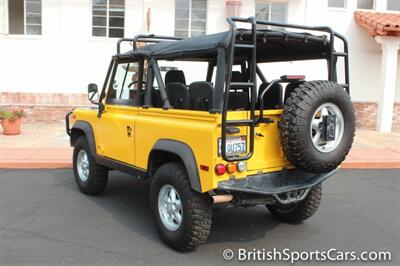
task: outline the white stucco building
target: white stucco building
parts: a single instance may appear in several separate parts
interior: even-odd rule
[[[88,104],[84,101],[88,83],[94,82],[102,84],[111,55],[116,52],[117,37],[131,37],[140,33],[148,33],[185,36],[207,34],[227,30],[227,0],[0,0],[0,105],[15,105],[24,107],[31,115],[31,119],[41,120],[60,119],[65,110],[74,105]],[[244,17],[255,16],[276,21],[309,25],[327,25],[347,37],[349,42],[351,94],[357,110],[358,126],[376,128],[382,131],[400,130],[400,72],[398,54],[400,38],[394,29],[387,37],[383,31],[371,34],[370,29],[356,22],[354,13],[358,10],[389,13],[394,14],[395,19],[400,17],[400,0],[230,0],[228,6],[240,5],[240,9],[234,10]],[[301,62],[289,62],[264,67],[265,75],[270,79],[285,74],[305,74],[308,79],[326,78],[326,68],[321,63]]]

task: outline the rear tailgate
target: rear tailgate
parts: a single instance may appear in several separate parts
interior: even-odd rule
[[[271,122],[269,123],[260,123],[255,129],[254,151],[253,156],[249,159],[248,164],[248,170],[267,171],[279,170],[286,167],[289,167],[290,165],[282,149],[281,144],[279,133],[279,126],[280,116],[283,110],[269,110],[264,112],[264,117]]]
[[[291,166],[286,157],[281,147],[278,124],[279,123],[282,110],[264,110],[264,117],[271,122],[269,123],[260,123],[255,127],[254,146],[254,152],[252,157],[247,162],[247,171],[258,171],[267,172],[279,170],[283,168],[287,168]],[[247,126],[237,126],[236,128],[240,129],[240,132],[228,135],[227,140],[227,150],[240,150],[241,143],[238,138],[247,138],[246,147],[248,152],[250,147],[249,130],[251,129]],[[249,111],[230,111],[228,114],[228,120],[249,119]],[[229,142],[235,143],[235,146],[228,146]],[[220,157],[220,147],[218,153]],[[255,115],[259,115],[257,111]],[[246,155],[242,153],[241,155]]]

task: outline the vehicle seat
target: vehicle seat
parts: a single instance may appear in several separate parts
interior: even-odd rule
[[[151,95],[152,101],[152,106],[156,108],[163,108],[163,104],[161,96],[159,90],[155,90],[153,87]]]
[[[108,92],[107,98],[110,99],[116,99],[117,97],[117,90],[113,89],[115,88],[110,88]]]
[[[232,76],[231,81],[234,82],[243,82],[245,79],[240,71],[232,71]]]
[[[244,77],[242,73],[239,71],[232,71],[232,75],[231,82],[245,82],[247,81]],[[249,96],[250,92],[250,88],[248,87],[240,87],[238,88],[231,88],[231,91],[241,91],[246,92]]]
[[[244,88],[239,88],[231,89],[230,91],[228,105],[228,110],[238,110],[242,109],[245,110],[248,108],[249,104],[249,88],[247,87],[242,87]],[[232,76],[231,81],[234,82],[244,82],[244,79],[242,74],[238,71],[232,71]]]
[[[281,84],[279,83],[275,83],[267,92],[264,96],[263,109],[278,109],[282,108],[282,97],[283,89]],[[266,89],[269,84],[270,83],[262,83],[259,88],[259,96]],[[260,104],[258,101],[258,106],[259,108]]]
[[[183,83],[186,87],[186,81],[184,73],[182,70],[170,70],[166,73],[165,78],[165,85],[166,87],[169,83],[176,82]]]
[[[171,82],[166,85],[165,89],[171,106],[176,109],[189,109],[190,106],[189,97],[188,91],[186,87],[183,83],[179,82]]]
[[[245,110],[248,108],[249,104],[249,97],[246,91],[231,91],[229,96],[228,109],[229,110]]]
[[[213,88],[211,84],[211,83],[203,81],[197,81],[199,82],[194,82],[189,85],[190,106],[192,110],[196,110],[209,111],[212,106]]]

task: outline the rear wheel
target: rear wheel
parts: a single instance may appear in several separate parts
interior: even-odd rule
[[[212,217],[212,213],[210,201],[207,195],[195,191],[191,189],[185,167],[181,164],[177,163],[167,163],[158,168],[153,178],[150,193],[150,201],[156,228],[160,236],[166,244],[179,251],[190,251],[196,249],[198,245],[206,242],[211,228]]]
[[[101,165],[97,164],[90,152],[89,146],[87,140],[85,136],[80,136],[76,141],[74,146],[73,157],[73,167],[75,179],[78,186],[81,191],[86,194],[91,195],[97,195],[103,192],[107,183],[108,177],[108,169]]]
[[[267,205],[268,210],[270,211],[272,215],[281,220],[288,223],[299,223],[311,217],[317,210],[320,204],[321,200],[322,193],[322,189],[321,185],[318,185],[312,188],[311,188],[308,194],[305,199],[299,202],[291,204],[283,205],[278,204],[276,205]]]

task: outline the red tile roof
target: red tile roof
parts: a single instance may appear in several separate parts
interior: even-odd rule
[[[371,12],[360,11],[356,11],[354,14],[355,19],[358,24],[367,29],[369,34],[372,36],[382,35],[387,36],[400,36],[400,14],[396,13]]]

